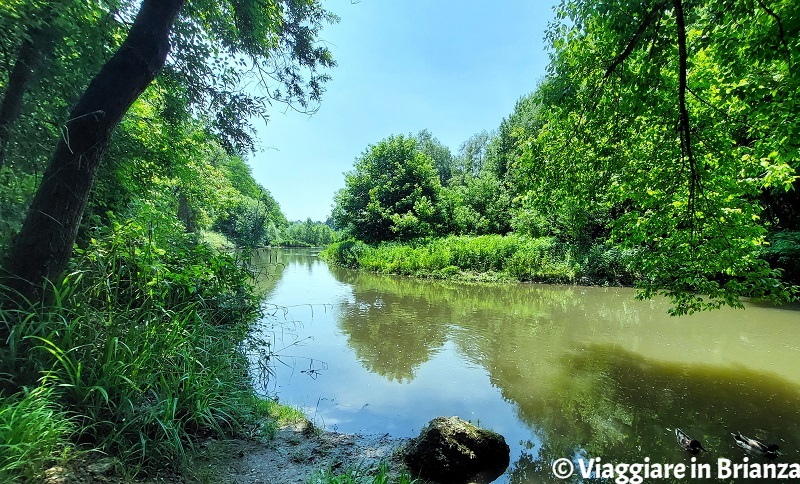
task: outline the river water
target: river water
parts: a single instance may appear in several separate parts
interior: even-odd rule
[[[399,437],[414,436],[433,417],[456,415],[504,435],[511,448],[511,467],[497,482],[564,482],[554,477],[550,464],[563,457],[576,464],[599,458],[601,463],[684,463],[688,470],[707,463],[713,477],[726,476],[718,459],[747,462],[730,434],[735,431],[781,445],[777,462],[799,463],[800,455],[800,308],[750,305],[744,310],[723,310],[678,318],[668,316],[666,300],[636,301],[633,289],[522,284],[502,285],[474,285],[353,272],[329,266],[308,250],[262,251],[255,260],[266,269],[262,283],[272,315],[262,322],[261,333],[274,342],[278,355],[268,387],[284,403],[300,406],[317,425],[341,432],[387,433]],[[677,445],[673,429],[680,428],[701,441],[707,450],[695,459]],[[768,482],[731,477],[723,482]],[[763,458],[748,457],[750,465],[766,462]]]

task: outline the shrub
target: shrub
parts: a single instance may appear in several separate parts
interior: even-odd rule
[[[508,276],[525,281],[554,282],[575,282],[576,266],[570,250],[550,237],[531,238],[513,235],[487,235],[475,237],[465,236],[451,236],[439,239],[419,239],[408,244],[385,243],[373,248],[351,240],[347,245],[331,246],[326,260],[343,266],[379,272],[442,278],[452,278],[462,273],[489,273],[491,278]]]
[[[632,284],[634,280],[633,267],[634,251],[628,250],[622,250],[608,243],[596,243],[591,246],[582,259],[581,270],[580,269],[581,276],[589,278],[591,282],[597,283],[602,282],[620,285],[628,285]]]
[[[770,238],[771,245],[763,250],[763,256],[772,266],[783,270],[783,280],[796,284],[800,284],[800,231],[781,231],[773,234]]]
[[[327,249],[320,254],[320,256],[331,263],[345,267],[355,268],[359,267],[359,261],[369,250],[369,246],[359,241],[350,239],[344,241],[331,244]]]

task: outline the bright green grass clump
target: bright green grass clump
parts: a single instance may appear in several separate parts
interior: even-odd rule
[[[559,283],[608,283],[619,284],[630,283],[633,279],[632,263],[634,253],[624,252],[602,243],[588,248],[571,246],[558,241],[552,237],[530,237],[510,234],[508,235],[458,236],[413,241],[409,243],[384,243],[377,246],[370,246],[361,242],[350,240],[332,244],[321,256],[334,264],[377,272],[446,279],[462,279],[492,281],[507,281],[511,280]]]
[[[353,466],[340,471],[335,471],[330,468],[317,472],[310,480],[310,484],[387,484],[391,483],[398,484],[413,484],[419,482],[417,479],[413,479],[408,472],[404,470],[397,475],[392,475],[386,462],[385,461],[380,463],[377,467],[357,466]]]
[[[13,477],[33,478],[45,464],[67,448],[67,438],[76,426],[58,406],[53,400],[52,388],[43,386],[30,391],[24,391],[8,397],[0,397],[0,481],[5,482],[11,481]]]

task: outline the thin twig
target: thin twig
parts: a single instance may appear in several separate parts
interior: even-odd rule
[[[787,54],[787,61],[790,71],[790,73],[793,72],[791,50],[786,40],[786,35],[781,18],[771,9],[764,4],[762,0],[757,0],[757,2],[762,9],[775,20],[778,26],[779,32],[779,37],[781,43],[785,49]]]

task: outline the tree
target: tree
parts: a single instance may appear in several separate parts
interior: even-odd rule
[[[321,222],[315,222],[308,218],[305,222],[297,221],[290,223],[288,227],[284,230],[280,244],[286,246],[327,246],[334,240],[334,234],[331,227]]]
[[[345,174],[345,187],[336,193],[333,214],[335,226],[346,231],[350,235],[367,242],[378,242],[388,240],[407,240],[432,234],[438,221],[435,209],[441,185],[431,157],[421,152],[416,139],[400,135],[387,138],[369,148],[355,161],[355,169]]]
[[[166,60],[171,40],[179,47],[173,54],[165,83],[185,81],[188,105],[210,105],[209,113],[222,113],[214,124],[221,138],[234,148],[244,146],[251,140],[240,128],[244,118],[235,110],[243,106],[252,106],[243,114],[263,114],[269,97],[306,107],[308,99],[318,101],[326,75],[317,73],[317,66],[330,67],[333,61],[327,48],[314,45],[312,41],[323,21],[333,19],[313,0],[255,1],[235,0],[223,2],[192,1],[171,37],[172,28],[183,5],[183,0],[143,0],[125,40],[94,78],[72,111],[21,230],[13,244],[4,265],[7,286],[20,298],[39,300],[46,280],[55,280],[66,266],[101,159],[114,129],[131,105],[157,75]],[[270,93],[265,97],[235,94],[243,75],[242,64],[257,75],[262,87]],[[121,2],[129,9],[136,3]],[[306,81],[303,71],[311,73]],[[269,80],[280,83],[275,87]]]
[[[5,2],[0,8],[0,29],[4,30],[0,37],[0,44],[6,53],[15,53],[0,72],[9,75],[4,83],[0,73],[0,85],[3,89],[0,101],[0,166],[6,165],[10,145],[21,138],[12,136],[23,112],[25,98],[30,99],[32,90],[40,94],[41,106],[28,106],[29,119],[37,119],[41,122],[50,117],[55,107],[60,111],[65,107],[56,100],[73,96],[71,103],[76,100],[86,76],[92,75],[105,57],[105,48],[116,33],[117,24],[110,19],[111,15],[106,1],[92,2],[71,2],[62,0],[51,2],[35,1],[27,2]],[[75,46],[64,39],[82,36],[81,54],[84,60],[81,66],[72,62]],[[29,143],[17,150],[27,158],[26,164],[34,164],[37,157],[36,143]],[[30,122],[26,122],[23,131],[31,128]],[[56,71],[59,79],[55,82],[53,75]],[[49,77],[50,83],[39,82]],[[59,112],[60,117],[67,112]]]
[[[454,168],[454,158],[449,148],[445,146],[427,130],[421,130],[415,137],[417,141],[419,150],[431,158],[438,173],[441,184],[446,185],[453,174]]]
[[[507,234],[510,230],[510,198],[502,182],[491,174],[486,173],[479,177],[468,177],[464,185],[455,185],[444,188],[440,204],[443,217],[448,223],[447,232],[463,235]]]
[[[514,111],[508,117],[502,120],[496,134],[489,141],[483,171],[488,172],[500,180],[504,181],[509,187],[514,186],[508,178],[509,173],[513,168],[521,155],[519,140],[538,133],[544,121],[544,117],[541,111],[542,105],[540,97],[534,92],[519,99],[515,105]]]
[[[640,249],[639,268],[646,277],[642,284],[644,297],[663,293],[673,298],[677,314],[726,305],[740,306],[739,298],[744,295],[786,300],[792,292],[758,254],[764,245],[767,231],[759,199],[764,191],[789,190],[796,181],[800,127],[793,114],[800,106],[800,85],[793,69],[800,51],[796,27],[786,19],[798,18],[800,7],[793,1],[751,2],[659,0],[650,2],[595,0],[562,2],[547,36],[553,51],[548,78],[538,91],[546,118],[540,130],[524,139],[517,180],[525,184],[525,197],[532,207],[544,210],[552,199],[588,210],[595,206],[612,213],[611,236],[623,246]]]
[[[58,144],[20,232],[12,246],[5,264],[5,270],[10,276],[6,284],[21,297],[34,301],[41,297],[44,281],[57,279],[66,266],[101,158],[112,132],[130,106],[153,79],[163,65],[169,48],[169,32],[184,0],[145,0],[124,43],[93,80],[71,114],[65,128],[65,134]]]
[[[458,167],[456,172],[464,177],[475,177],[479,176],[483,169],[487,156],[487,150],[491,135],[485,130],[481,132],[473,135],[461,144],[456,162]]]
[[[175,48],[174,59],[165,68],[164,80],[185,87],[188,104],[203,113],[213,131],[229,151],[243,154],[254,148],[252,119],[267,119],[272,102],[282,103],[295,110],[312,113],[321,99],[325,83],[331,78],[326,70],[336,65],[328,46],[316,41],[324,24],[338,21],[337,17],[323,9],[319,0],[194,0],[187,3],[184,14],[178,19],[173,36]],[[254,80],[258,88],[258,94],[251,94]]]

